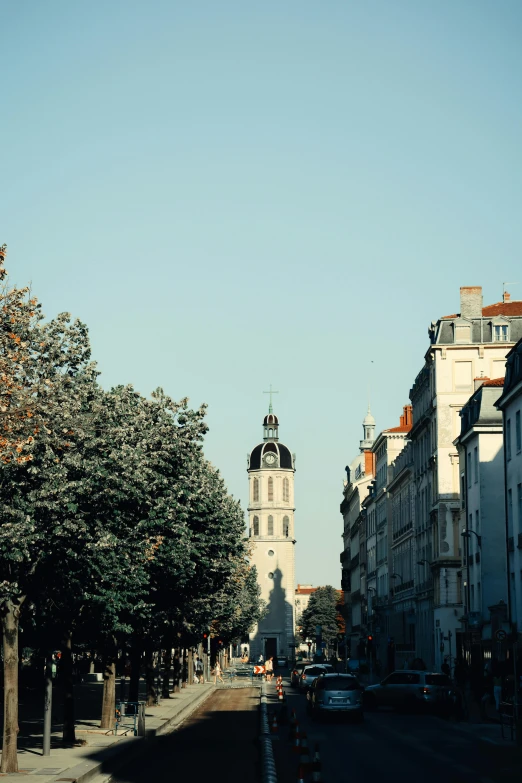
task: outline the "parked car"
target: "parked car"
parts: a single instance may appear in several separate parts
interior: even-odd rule
[[[305,666],[299,678],[298,685],[298,690],[305,693],[314,680],[322,674],[330,673],[334,671],[332,665],[328,664],[314,664]]]
[[[445,711],[451,709],[453,697],[453,689],[451,679],[446,675],[437,673],[414,670],[402,670],[391,673],[379,684],[368,686],[365,691],[365,704],[369,709],[386,706],[402,709],[430,708]]]
[[[338,673],[327,673],[319,676],[313,681],[307,693],[307,710],[314,717],[334,713],[339,713],[350,715],[359,722],[363,720],[363,695],[364,689],[356,677],[350,674]]]
[[[306,661],[298,661],[293,662],[290,672],[290,681],[291,687],[296,688],[298,687],[300,677],[304,668],[310,664]]]

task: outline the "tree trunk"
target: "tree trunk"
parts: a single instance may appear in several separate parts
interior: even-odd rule
[[[17,747],[17,736],[19,731],[18,720],[18,639],[19,621],[21,608],[26,596],[15,599],[10,599],[4,605],[2,617],[4,671],[4,720],[2,754],[0,768],[0,773],[18,773]]]
[[[156,692],[153,662],[153,655],[151,650],[147,650],[146,655],[146,706],[152,706],[156,704]]]
[[[176,693],[180,692],[181,665],[180,660],[180,653],[179,649],[176,649],[174,655],[174,661],[173,688],[173,692]]]
[[[114,638],[107,649],[103,675],[104,680],[102,704],[102,712],[100,728],[109,729],[113,728],[115,720],[115,702],[116,680],[116,666],[117,652],[116,641]]]
[[[141,639],[137,636],[133,636],[130,654],[131,670],[129,688],[129,701],[139,702],[139,688],[141,659]]]
[[[164,670],[162,684],[162,698],[170,698],[170,683],[172,663],[172,649],[170,645],[170,640],[167,639],[165,651],[164,662]]]
[[[72,634],[69,630],[64,637],[62,645],[62,678],[63,700],[63,744],[72,745],[76,743],[75,730],[75,705],[73,675],[72,648]]]
[[[188,674],[187,661],[187,652],[184,647],[182,650],[182,682],[181,687],[186,689],[187,685]]]

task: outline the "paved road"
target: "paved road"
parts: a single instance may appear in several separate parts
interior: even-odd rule
[[[305,697],[286,687],[289,710],[296,707],[301,730],[307,731],[309,745],[313,751],[315,742],[320,742],[323,780],[327,783],[366,783],[378,780],[401,783],[509,783],[520,782],[522,758],[519,751],[480,743],[475,738],[453,724],[429,715],[407,715],[381,711],[367,714],[363,724],[350,723],[344,720],[313,721],[306,714]],[[297,761],[291,753],[287,726],[280,728],[280,739],[274,743],[280,783],[296,783]]]
[[[195,783],[206,781],[241,781],[248,783],[258,780],[257,751],[259,689],[255,688],[218,690],[176,731],[159,739],[150,752],[120,770],[111,780],[117,783],[149,783],[153,781],[175,781]]]

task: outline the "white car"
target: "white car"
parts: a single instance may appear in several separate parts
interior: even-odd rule
[[[299,678],[298,685],[299,691],[306,692],[314,680],[322,674],[333,673],[334,671],[333,666],[329,664],[312,664],[314,665],[305,666]]]

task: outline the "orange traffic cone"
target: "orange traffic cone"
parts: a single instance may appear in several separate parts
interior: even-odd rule
[[[319,743],[315,743],[315,750],[311,768],[312,768],[312,783],[321,783],[322,779],[322,766],[320,756],[319,747]]]
[[[299,766],[298,770],[298,774],[297,783],[305,783],[305,777],[306,773],[305,769],[301,766]]]
[[[277,716],[274,714],[272,723],[271,728],[271,732],[275,734],[276,732],[277,734],[278,730]]]
[[[301,747],[301,735],[298,722],[297,724],[296,722],[294,735],[293,740],[293,752],[296,754],[300,753]]]
[[[279,692],[278,696],[278,700],[280,701],[284,701],[285,697],[284,695],[284,691],[281,689]]]
[[[303,733],[301,738],[300,747],[300,754],[299,763],[302,768],[307,772],[311,767],[311,763],[308,745],[307,737],[306,733]]]

